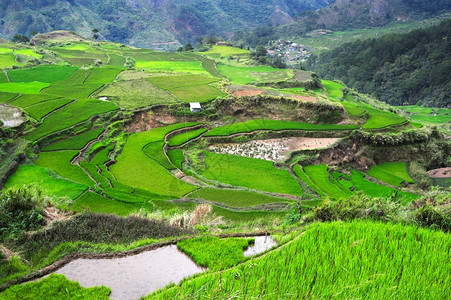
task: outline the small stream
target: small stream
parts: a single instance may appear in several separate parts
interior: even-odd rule
[[[19,108],[12,106],[4,104],[0,104],[0,119],[5,127],[14,127],[18,126],[26,121],[28,120],[23,116],[22,112]]]
[[[179,284],[183,278],[206,271],[206,269],[198,266],[185,254],[177,249],[177,245],[170,245],[136,255],[122,258],[108,259],[78,259],[71,262],[55,272],[57,274],[62,274],[70,280],[79,282],[81,286],[86,287],[100,286],[103,285],[111,288],[110,298],[113,299],[127,300],[138,299],[142,296],[147,295],[158,289],[162,288],[171,283]],[[255,244],[246,249],[243,254],[247,257],[252,256],[265,251],[278,244],[271,237],[260,236],[262,237],[255,237]]]

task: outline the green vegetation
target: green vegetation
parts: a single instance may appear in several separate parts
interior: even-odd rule
[[[169,150],[167,153],[168,156],[173,165],[177,167],[180,170],[182,170],[182,165],[185,159],[183,153],[181,149],[177,149],[173,150]]]
[[[24,188],[18,188],[20,189],[3,191],[0,194],[0,241],[4,241],[24,231],[34,230],[45,224],[43,207],[43,199],[37,191]]]
[[[315,184],[325,193],[332,199],[339,199],[348,197],[352,194],[349,191],[341,189],[333,178],[331,178],[328,172],[328,168],[324,163],[320,165],[311,165],[304,167],[304,171],[309,177],[312,181]]]
[[[52,274],[50,276],[35,282],[30,282],[24,285],[16,285],[11,287],[0,295],[0,299],[68,299],[109,299],[110,289],[111,288],[103,287],[82,288],[78,282],[71,281],[62,275]]]
[[[89,142],[97,138],[105,130],[102,128],[95,129],[89,130],[75,136],[60,140],[53,143],[49,145],[44,146],[41,150],[45,151],[72,150],[79,150],[83,148]]]
[[[143,148],[148,144],[153,142],[162,141],[165,135],[174,130],[189,126],[195,125],[198,123],[181,123],[164,127],[156,128],[146,132],[136,133],[129,136],[123,150],[121,155],[117,159],[117,163],[110,167],[111,173],[116,177],[118,181],[128,185],[158,194],[167,195],[182,196],[195,188],[174,177],[163,167],[155,161],[151,159],[143,152]]]
[[[224,189],[204,188],[191,193],[187,197],[191,198],[202,199],[218,203],[222,203],[228,206],[233,207],[248,207],[267,204],[272,203],[281,203],[291,201],[285,198],[279,198],[260,193],[258,193],[242,190]]]
[[[162,89],[168,90],[184,102],[191,102],[195,101],[200,102],[204,102],[225,95],[216,88],[209,85],[210,83],[217,82],[219,79],[198,75],[180,75],[178,76],[159,76],[146,78],[154,85]]]
[[[59,108],[72,102],[74,100],[70,99],[69,99],[62,98],[58,99],[47,101],[37,104],[24,108],[24,111],[31,117],[38,121],[41,121],[43,117],[44,117],[55,110]]]
[[[60,97],[56,96],[49,95],[33,94],[23,94],[11,101],[10,104],[16,106],[23,108],[24,108],[44,102],[52,100],[60,99]]]
[[[10,68],[14,66],[19,66],[23,64],[18,62],[15,59],[15,58],[14,54],[10,53],[2,53],[4,54],[0,54],[0,68]]]
[[[0,103],[5,103],[9,101],[10,101],[19,95],[18,93],[10,93],[0,92]]]
[[[218,64],[217,67],[220,73],[227,77],[231,82],[239,84],[249,84],[255,82],[261,82],[261,83],[282,81],[286,80],[292,76],[288,70],[281,70],[266,66],[254,67],[236,67],[223,64]]]
[[[209,130],[205,128],[198,128],[200,129],[185,132],[183,133],[178,134],[172,137],[168,140],[168,144],[170,147],[177,146],[181,145],[189,141],[198,137],[207,131]]]
[[[375,108],[365,107],[368,112],[370,117],[366,123],[361,128],[368,129],[378,129],[385,128],[391,126],[401,125],[407,123],[406,119],[396,114],[381,110],[373,109]]]
[[[306,183],[309,188],[311,189],[322,198],[326,197],[326,195],[324,191],[314,183],[310,177],[306,174],[300,165],[296,165],[293,167],[293,171],[298,177],[302,182]]]
[[[21,165],[15,173],[9,178],[5,185],[5,189],[15,189],[23,187],[34,187],[39,188],[43,195],[59,198],[65,198],[74,199],[81,195],[89,187],[83,184],[80,184],[58,177],[51,173],[45,168],[33,165]]]
[[[253,259],[247,263],[223,272],[211,272],[183,282],[178,286],[168,288],[150,295],[147,299],[166,299],[170,298],[187,299],[200,299],[204,294],[214,298],[227,298],[229,294],[242,298],[266,297],[285,298],[330,298],[334,297],[347,298],[384,298],[391,297],[395,291],[400,298],[411,298],[413,294],[420,298],[446,298],[448,294],[449,279],[448,272],[448,252],[449,238],[446,233],[413,227],[369,222],[355,222],[349,223],[335,222],[333,223],[313,224],[291,243],[260,258]]]
[[[28,139],[34,141],[39,139],[47,135],[72,126],[87,120],[92,116],[102,114],[117,109],[116,105],[111,103],[97,100],[86,99],[77,101],[63,108],[56,114],[50,115],[44,119],[42,124],[33,131],[24,137]]]
[[[123,109],[134,109],[144,107],[148,107],[157,104],[172,104],[178,102],[177,98],[172,94],[167,91],[161,90],[153,85],[145,79],[139,79],[137,80],[127,80],[114,82],[100,92],[96,97],[106,97]]]
[[[218,237],[201,237],[199,238],[187,239],[177,243],[177,247],[193,259],[199,266],[207,267],[211,270],[221,270],[229,268],[245,260],[243,252],[253,241],[253,239],[236,238],[227,238],[221,239]]]
[[[196,61],[136,61],[136,68],[145,69],[152,72],[166,72],[183,73],[206,74],[207,73],[202,67],[200,62]]]
[[[266,120],[258,119],[240,123],[236,123],[225,126],[214,128],[203,136],[226,136],[238,133],[243,133],[250,132],[258,130],[272,130],[276,131],[285,130],[309,130],[313,131],[336,130],[350,130],[359,128],[355,125],[347,125],[325,124],[314,124],[290,121],[270,120]]]
[[[66,178],[75,182],[84,184],[93,187],[94,183],[84,171],[79,166],[70,164],[72,160],[77,154],[78,156],[78,151],[66,150],[64,151],[41,152],[38,159],[35,163],[37,165],[51,170],[61,177]]]
[[[0,83],[0,91],[11,93],[33,94],[39,94],[41,90],[49,86],[49,84],[44,82],[28,82],[24,83]]]
[[[326,80],[322,80],[322,83],[327,92],[329,97],[340,100],[343,96],[343,91],[342,93],[343,86],[342,84],[332,81]]]
[[[168,159],[164,153],[163,149],[164,143],[164,141],[158,141],[150,143],[143,148],[144,153],[149,157],[153,159],[167,169],[170,170],[174,169],[174,167],[170,161]]]
[[[287,170],[278,169],[273,166],[273,162],[263,160],[231,155],[219,154],[208,152],[204,152],[205,158],[204,158],[207,168],[201,175],[206,178],[231,185],[275,193],[279,193],[300,196],[303,194],[302,190],[295,178],[291,176]]]
[[[119,68],[111,68],[107,67],[105,68],[96,68],[92,69],[90,76],[86,79],[85,83],[87,84],[94,83],[109,83],[115,79],[118,74],[123,70]]]
[[[61,82],[54,84],[50,87],[42,91],[43,94],[56,95],[71,98],[81,99],[88,98],[92,94],[103,86],[103,84],[99,83],[81,84],[69,86],[64,82]]]
[[[65,66],[57,65],[43,65],[31,68],[27,68],[19,69],[8,71],[8,75],[12,83],[13,82],[19,83],[22,82],[33,82],[35,81],[49,83],[53,83],[64,80],[70,77],[77,69],[76,67]]]
[[[234,47],[226,46],[221,46],[213,45],[210,51],[205,52],[203,53],[207,55],[214,54],[218,54],[223,57],[225,57],[235,55],[239,55],[248,54],[250,53],[248,50]]]
[[[409,106],[402,106],[396,107],[403,112],[404,112],[406,116],[410,119],[414,121],[426,124],[436,125],[450,123],[451,121],[451,109],[443,108],[432,108],[414,105]]]
[[[403,182],[410,183],[415,183],[410,177],[406,170],[406,162],[387,162],[383,163],[370,167],[372,168],[368,171],[368,175],[395,186],[401,187]]]

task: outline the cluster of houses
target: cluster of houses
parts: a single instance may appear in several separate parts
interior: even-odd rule
[[[278,40],[274,42],[270,46],[266,47],[269,57],[273,58],[280,57],[285,64],[289,65],[293,65],[298,63],[303,62],[312,55],[305,46],[296,43],[291,41]]]

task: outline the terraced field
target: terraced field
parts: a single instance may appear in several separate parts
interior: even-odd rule
[[[369,175],[382,181],[390,184],[396,186],[400,187],[403,182],[410,183],[414,183],[414,182],[407,172],[406,167],[406,162],[388,162],[386,163],[382,163],[378,165],[371,167],[370,171],[368,171],[368,175]]]
[[[275,69],[271,67],[266,66],[256,67],[236,67],[222,64],[218,64],[217,67],[220,73],[228,78],[231,82],[244,85],[252,83],[257,83],[274,82],[283,81],[287,79],[293,77],[289,70],[285,70]]]

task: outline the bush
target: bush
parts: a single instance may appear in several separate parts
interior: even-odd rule
[[[15,236],[24,231],[35,230],[40,226],[45,224],[43,205],[44,199],[40,191],[22,188],[15,190],[11,190],[5,191],[0,194],[0,240],[3,241]]]
[[[429,188],[432,184],[432,181],[428,173],[424,167],[420,164],[415,162],[412,162],[409,166],[409,173],[413,179],[421,189],[425,190]]]

